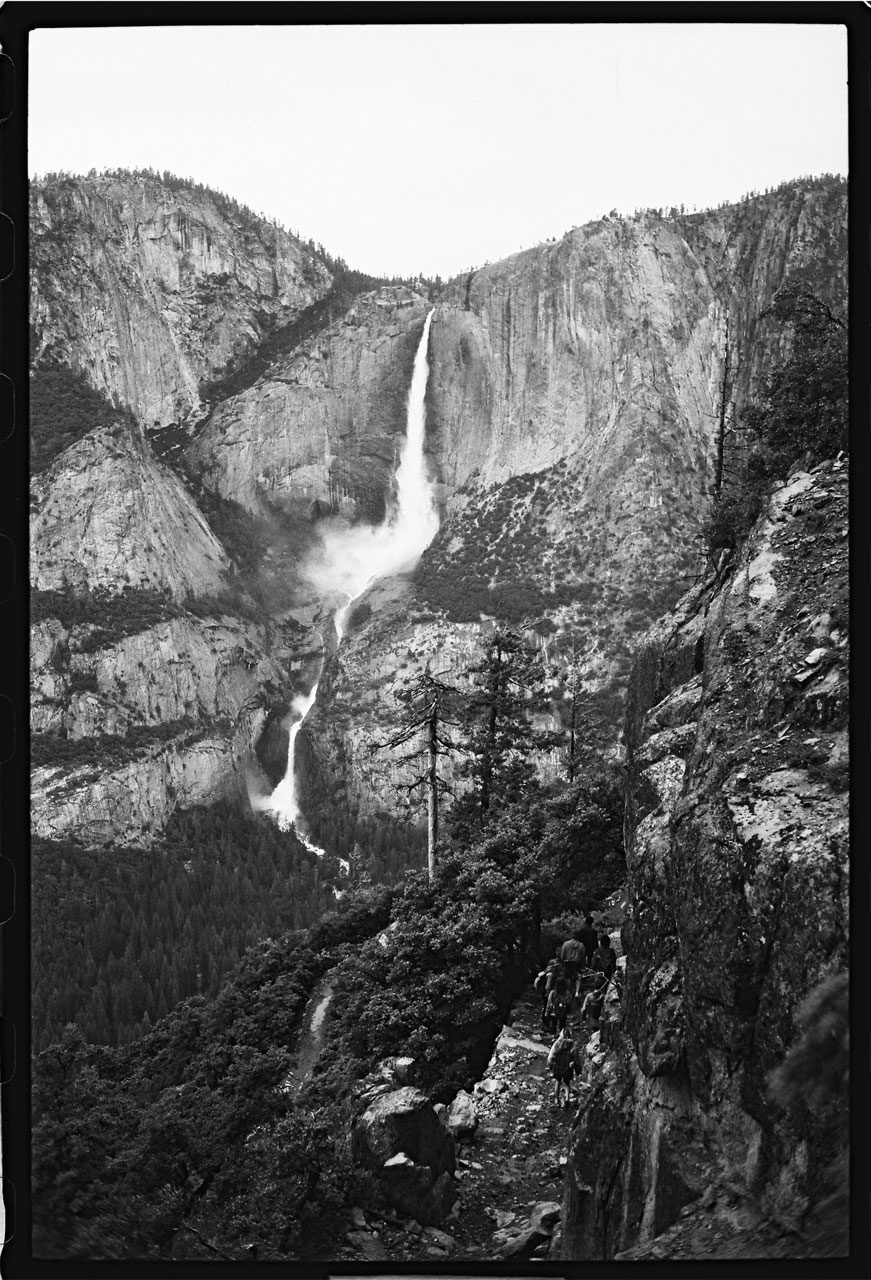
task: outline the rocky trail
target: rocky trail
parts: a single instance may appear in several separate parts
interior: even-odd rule
[[[346,1237],[349,1247],[338,1256],[390,1261],[436,1260],[555,1259],[559,1254],[562,1189],[570,1127],[577,1107],[554,1103],[554,1083],[547,1067],[547,1054],[553,1038],[540,1030],[540,1004],[531,988],[516,1000],[482,1079],[477,1082],[472,1095],[458,1095],[462,1106],[453,1105],[451,1126],[457,1142],[456,1177],[459,1195],[441,1227],[425,1226],[402,1215],[365,1213],[357,1207],[351,1211],[352,1229]],[[569,1022],[580,1045],[586,1038],[576,1011]]]

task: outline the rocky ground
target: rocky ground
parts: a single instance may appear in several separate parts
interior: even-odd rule
[[[356,1208],[350,1209],[350,1228],[343,1247],[333,1255],[338,1259],[365,1259],[375,1261],[537,1259],[558,1258],[563,1174],[569,1133],[576,1106],[555,1105],[553,1081],[545,1063],[552,1038],[540,1030],[540,1004],[531,988],[516,1001],[482,1079],[475,1085],[472,1103],[478,1120],[473,1134],[464,1138],[458,1134],[456,1172],[459,1196],[441,1227],[425,1226],[396,1214],[375,1215]],[[580,1043],[587,1039],[577,1012],[570,1022]]]

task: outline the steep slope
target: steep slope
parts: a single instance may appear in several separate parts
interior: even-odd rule
[[[375,522],[381,517],[405,426],[405,405],[414,357],[427,309],[426,299],[407,288],[393,285],[360,297],[344,316],[276,362],[252,387],[218,404],[186,453],[190,464],[209,488],[255,512],[266,504],[307,514],[337,510]]]
[[[631,1248],[633,1257],[658,1257],[653,1241],[675,1223],[682,1208],[697,1223],[682,1247],[723,1255],[748,1246],[783,1253],[800,1246],[805,1217],[823,1193],[836,1132],[832,1115],[809,1106],[784,1116],[767,1090],[767,1077],[797,1037],[796,1012],[811,987],[847,963],[848,893],[848,661],[847,466],[838,459],[808,473],[797,471],[774,494],[734,567],[691,592],[647,637],[632,672],[626,723],[628,782],[626,840],[630,903],[622,940],[628,957],[624,1018],[606,1027],[573,1141],[565,1209],[564,1257],[603,1258]]]
[[[88,843],[148,841],[177,807],[210,802],[226,794],[245,797],[247,774],[257,767],[251,747],[262,731],[269,709],[287,697],[290,632],[256,618],[256,611],[234,580],[236,568],[179,477],[156,460],[140,427],[126,420],[93,429],[62,452],[31,483],[31,563],[32,597],[31,664],[32,760],[31,813],[34,832],[52,838],[70,837]]]
[[[117,172],[83,178],[52,175],[31,186],[31,325],[34,332],[33,364],[67,363],[80,371],[115,404],[128,407],[143,426],[162,426],[180,419],[199,406],[203,383],[237,365],[271,329],[290,320],[326,293],[332,280],[328,269],[296,238],[217,193],[177,179],[148,172]]]
[[[250,620],[256,611],[237,580],[238,567],[195,502],[191,486],[157,460],[143,428],[162,427],[200,412],[205,385],[239,366],[271,334],[303,316],[329,290],[332,275],[309,247],[220,194],[164,174],[118,172],[85,178],[49,176],[31,189],[31,260],[33,363],[39,372],[39,455],[52,463],[31,485],[31,571],[37,609],[32,648],[34,756],[33,817],[37,832],[90,840],[137,840],[160,827],[176,806],[244,792],[243,774],[256,763],[251,750],[267,715],[286,695],[290,632]],[[80,373],[104,400],[92,397],[101,425],[87,429],[88,396],[58,366]],[[282,529],[267,571],[278,575],[294,535]],[[196,617],[181,604],[200,597]],[[130,415],[105,413],[111,403]],[[45,433],[60,427],[57,442]]]
[[[760,315],[786,273],[803,270],[826,297],[834,296],[844,263],[844,184],[802,182],[737,206],[685,218],[606,219],[447,285],[432,317],[426,451],[440,494],[443,526],[415,574],[361,603],[345,648],[324,681],[300,751],[316,794],[351,798],[366,813],[393,806],[396,762],[369,747],[401,714],[395,695],[429,656],[444,655],[461,672],[493,618],[520,624],[546,657],[555,699],[538,711],[552,727],[561,722],[565,671],[573,653],[593,702],[591,716],[604,745],[613,745],[633,640],[698,573],[725,374],[727,416],[757,384],[782,338]],[[66,362],[151,429],[182,420],[185,486],[155,461],[150,442],[129,427],[100,427],[64,450],[34,483],[34,563],[37,588],[142,588],[217,595],[233,573],[233,547],[214,538],[192,499],[202,502],[224,538],[240,507],[261,523],[246,549],[244,577],[308,630],[278,660],[297,663],[303,687],[324,631],[336,593],[302,587],[297,572],[317,541],[317,521],[327,512],[372,521],[383,514],[401,435],[413,355],[430,302],[423,293],[397,285],[364,295],[337,321],[322,313],[330,275],[304,246],[213,192],[148,173],[36,182],[33,192],[33,325],[36,364]],[[203,408],[204,386],[229,370],[220,398]],[[294,347],[268,344],[292,320]],[[273,721],[285,714],[287,689],[281,688]],[[127,511],[120,494],[137,492],[137,508]],[[559,771],[558,754],[542,768]],[[301,323],[317,309],[317,326]]]
[[[180,479],[155,460],[140,430],[123,423],[94,430],[62,453],[46,472],[34,477],[31,486],[31,581],[36,590],[55,590],[71,584],[89,589],[101,587],[115,594],[128,586],[164,589],[175,598],[216,593],[225,588],[231,563]]]
[[[436,308],[432,329],[427,446],[444,495],[443,524],[398,605],[368,622],[350,646],[307,729],[328,778],[344,778],[355,801],[369,811],[385,804],[397,772],[388,755],[364,748],[402,714],[393,694],[437,651],[462,666],[491,617],[530,627],[529,638],[543,648],[558,696],[549,713],[556,723],[567,665],[573,653],[593,701],[592,718],[606,742],[614,742],[633,642],[651,621],[675,601],[703,566],[702,524],[709,510],[722,400],[730,422],[784,345],[782,335],[764,312],[786,275],[800,274],[830,302],[839,301],[846,258],[844,184],[808,182],[724,209],[686,218],[607,219],[454,282]],[[403,674],[390,680],[398,654]]]

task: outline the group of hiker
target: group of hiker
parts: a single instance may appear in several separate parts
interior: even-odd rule
[[[583,996],[580,1008],[581,1022],[597,1027],[608,987],[617,970],[617,958],[607,933],[595,931],[592,917],[587,915],[583,926],[563,942],[558,953],[537,976],[534,985],[542,1000],[542,1029],[557,1036],[548,1056],[548,1064],[556,1082],[555,1099],[559,1105],[562,1086],[566,1088],[567,1102],[571,1095],[571,1081],[579,1071],[579,1053],[567,1023],[569,1016]]]

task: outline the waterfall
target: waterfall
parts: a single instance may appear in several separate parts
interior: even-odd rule
[[[332,615],[337,647],[341,645],[352,604],[378,579],[413,566],[437,532],[439,520],[433,485],[429,477],[424,453],[425,433],[425,397],[429,368],[427,354],[433,310],[427,315],[415,358],[406,411],[406,432],[394,478],[395,490],[381,525],[357,527],[330,535],[325,544],[326,569],[322,563],[318,570],[319,582],[326,578],[333,591],[346,598]],[[298,838],[318,856],[324,853],[300,829],[301,809],[295,774],[295,745],[300,728],[315,703],[326,662],[325,654],[317,677],[308,695],[295,698],[292,709],[296,717],[289,730],[288,754],[285,774],[271,795],[252,802],[256,808],[274,813],[281,830],[295,829]]]

